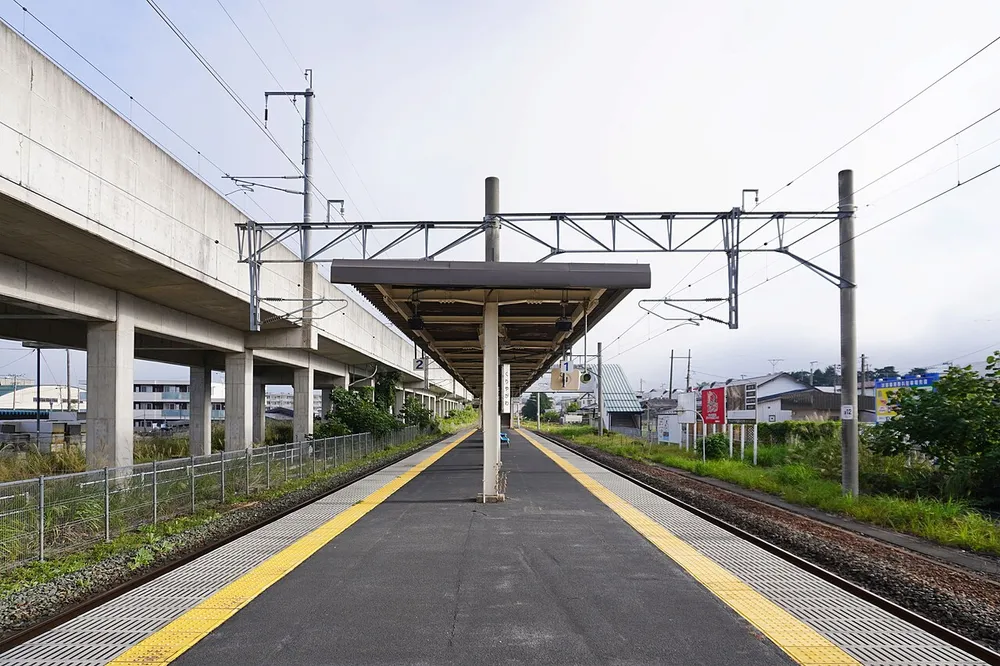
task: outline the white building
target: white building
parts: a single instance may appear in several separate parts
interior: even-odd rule
[[[265,395],[265,409],[268,410],[279,408],[294,410],[294,395],[290,392],[279,392],[267,391]],[[322,407],[322,394],[317,390],[313,395],[313,410],[314,416],[321,417]]]
[[[0,398],[0,416],[10,417],[10,412],[34,411],[38,404],[43,411],[84,411],[86,407],[86,391],[76,387],[69,387],[68,391],[66,385],[44,385],[40,386],[19,384],[16,389],[12,386],[0,387]]]
[[[149,380],[133,383],[133,426],[137,429],[154,429],[168,427],[190,420],[189,406],[190,402],[189,387],[187,383],[174,380]],[[212,410],[211,415],[213,421],[220,421],[224,419],[225,389],[224,383],[212,382],[211,389]]]

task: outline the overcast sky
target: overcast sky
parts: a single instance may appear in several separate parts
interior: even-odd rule
[[[262,0],[291,49],[293,60],[257,0],[220,0],[286,90],[304,85],[298,66],[314,68],[318,104],[316,184],[330,198],[346,197],[349,219],[476,219],[483,215],[483,178],[500,177],[503,211],[727,210],[740,205],[742,188],[760,188],[763,210],[821,210],[837,202],[837,170],[851,168],[860,187],[1000,106],[1000,42],[987,50],[876,128],[786,188],[787,183],[996,37],[1000,8],[996,0],[840,2],[509,1],[357,2]],[[1000,169],[857,239],[858,348],[876,364],[906,368],[952,360],[972,362],[1000,343],[1000,314],[995,263],[1000,231],[989,194],[1000,180]],[[604,341],[607,358],[622,365],[635,386],[667,382],[669,350],[692,351],[695,380],[766,373],[773,365],[788,370],[839,362],[838,290],[803,268],[781,275],[791,260],[764,254],[743,257],[742,288],[775,278],[742,298],[739,330],[707,322],[659,335],[669,324],[637,308],[639,298],[661,298],[679,283],[679,297],[724,296],[725,271],[682,289],[725,265],[722,256],[666,255],[603,254],[572,260],[650,263],[654,286],[624,303],[591,332],[590,342]],[[234,173],[288,173],[292,168],[142,0],[23,0],[27,7],[222,170]],[[1000,113],[857,195],[859,233],[1000,161]],[[278,87],[216,0],[161,0],[160,5],[253,109],[262,114],[264,90]],[[225,188],[219,172],[69,51],[10,0],[0,0],[0,14],[217,187]],[[301,200],[285,195],[233,195],[232,200],[254,216],[292,219],[301,213]],[[270,126],[288,154],[298,159],[300,125],[290,104],[271,102]],[[34,373],[33,362],[11,341],[0,352],[0,373]],[[837,245],[835,224],[795,247],[807,258]],[[505,232],[502,259],[533,260],[542,252]],[[136,377],[185,377],[186,370],[140,363]],[[43,367],[43,382],[65,374],[61,353],[50,352],[52,372]],[[479,242],[448,257],[481,258]],[[83,354],[74,353],[75,378],[84,376]],[[836,271],[836,251],[816,260]],[[791,233],[794,238],[815,227],[811,223]]]

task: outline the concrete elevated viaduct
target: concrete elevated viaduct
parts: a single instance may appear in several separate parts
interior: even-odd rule
[[[470,397],[467,390],[438,368],[424,387],[424,373],[413,371],[414,345],[319,275],[317,266],[299,262],[266,264],[260,279],[260,293],[269,299],[262,314],[268,323],[261,332],[249,333],[248,267],[238,261],[236,223],[246,219],[238,209],[21,38],[0,25],[0,338],[36,341],[87,351],[87,458],[89,467],[125,465],[132,463],[133,360],[137,358],[190,366],[192,453],[210,450],[210,372],[221,369],[226,375],[226,448],[243,449],[263,437],[264,385],[289,383],[295,390],[295,436],[302,439],[312,432],[312,390],[364,381],[378,369],[395,369],[403,374],[396,401],[398,407],[409,390],[440,414]],[[311,319],[297,317],[304,299],[331,299],[314,305]],[[276,243],[273,256],[295,260],[295,254]]]

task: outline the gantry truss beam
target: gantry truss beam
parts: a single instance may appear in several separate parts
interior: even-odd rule
[[[724,297],[662,301],[687,315],[680,320],[695,323],[704,320],[716,321],[738,329],[739,265],[743,253],[781,253],[804,265],[835,285],[850,286],[839,276],[791,252],[786,241],[787,221],[815,222],[819,227],[842,216],[840,211],[748,211],[737,207],[726,211],[503,213],[478,220],[357,222],[348,221],[304,222],[247,222],[238,224],[240,261],[250,265],[251,312],[259,311],[258,287],[261,264],[329,261],[347,257],[338,252],[351,243],[359,242],[362,259],[386,258],[389,252],[396,258],[433,260],[469,242],[498,225],[539,246],[545,252],[538,261],[565,254],[602,253],[719,253],[727,257],[727,291]],[[270,257],[267,251],[305,229],[332,231],[334,237],[306,256],[295,259]],[[705,316],[689,309],[681,302],[714,302],[727,301],[728,317],[724,320]],[[761,244],[748,249],[744,244],[762,231],[776,234],[777,245]],[[391,236],[388,241],[372,247],[373,232]],[[412,239],[421,239],[422,250],[414,253]]]

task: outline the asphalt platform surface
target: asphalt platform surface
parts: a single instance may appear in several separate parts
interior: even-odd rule
[[[354,664],[360,665],[475,664],[704,664],[733,666],[795,663],[521,436],[511,431],[511,446],[502,450],[504,469],[508,471],[507,502],[481,505],[472,501],[481,488],[482,435],[473,435],[396,492],[172,663],[182,666],[212,664],[216,666]]]

